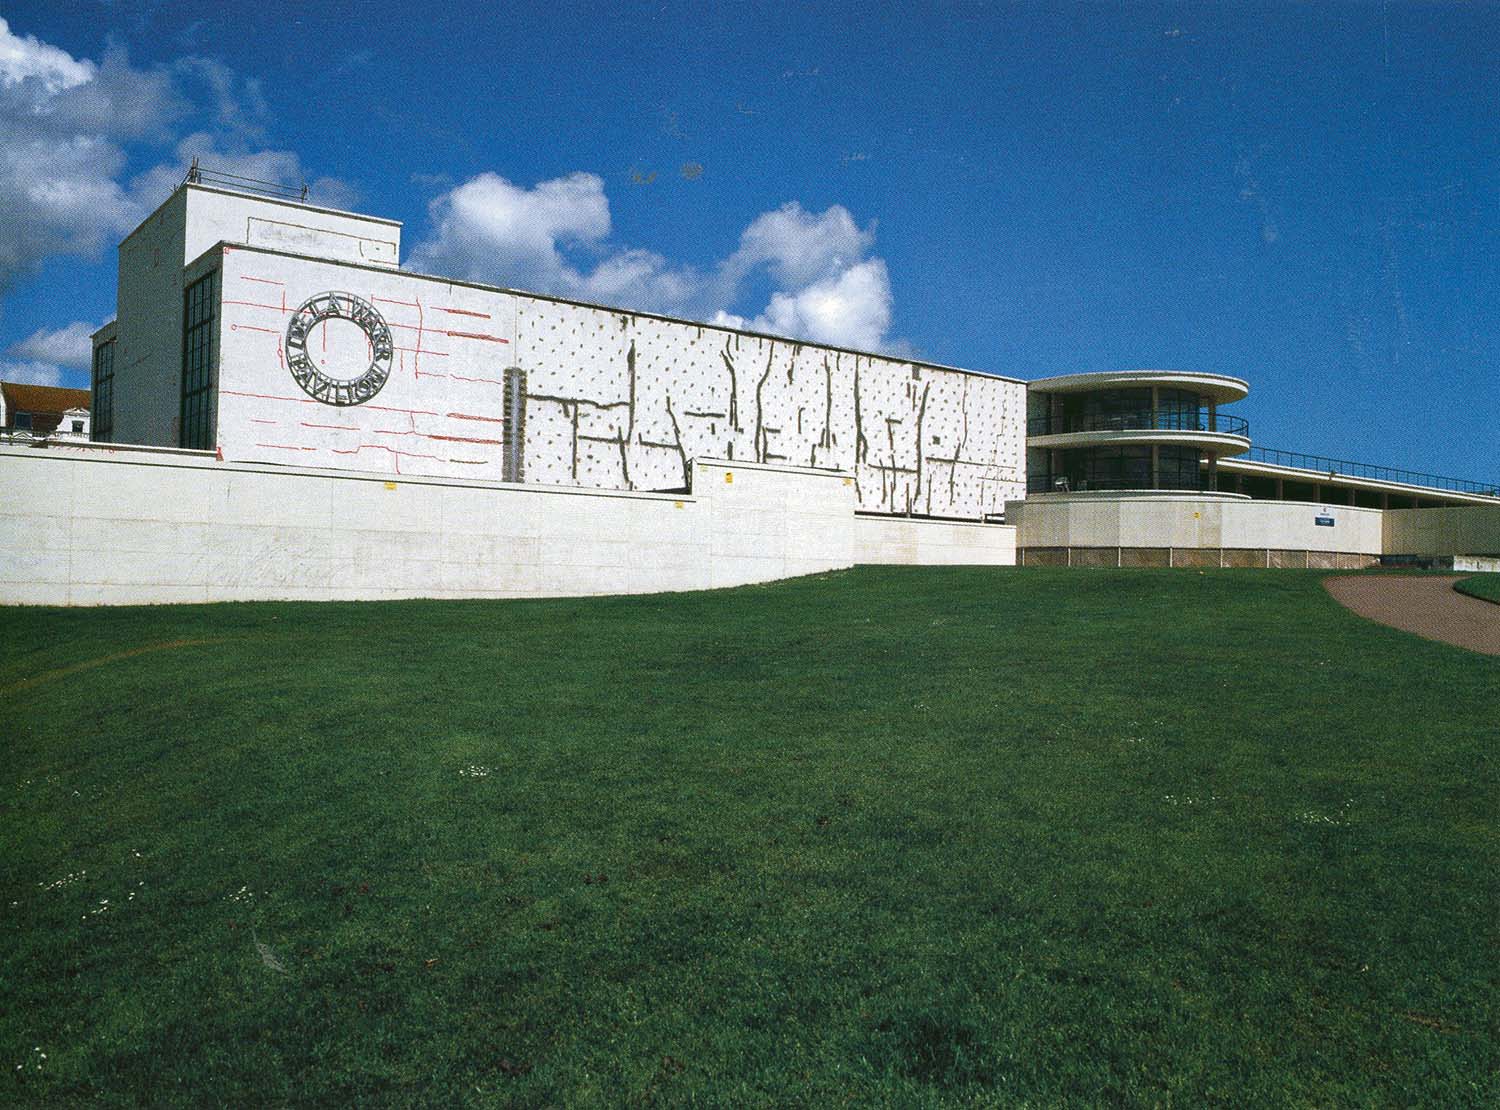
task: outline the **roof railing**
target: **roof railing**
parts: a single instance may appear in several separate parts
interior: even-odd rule
[[[1114,412],[1044,415],[1032,417],[1027,421],[1027,435],[1035,436],[1085,432],[1114,431],[1171,431],[1210,432],[1249,438],[1249,424],[1244,418],[1210,409],[1175,408]]]
[[[200,166],[199,159],[195,155],[184,179],[184,184],[222,185],[239,191],[257,193],[277,198],[304,202],[308,200],[309,187],[305,181],[299,187],[208,169]]]
[[[1266,463],[1326,474],[1329,478],[1342,477],[1363,478],[1428,488],[1485,495],[1500,498],[1500,483],[1475,481],[1296,452],[1252,446],[1247,457]]]

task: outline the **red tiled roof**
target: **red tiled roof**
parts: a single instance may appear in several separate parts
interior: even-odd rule
[[[61,415],[69,409],[76,408],[89,409],[91,401],[90,391],[86,390],[16,383],[0,382],[0,390],[3,390],[8,414],[19,411],[37,414]]]

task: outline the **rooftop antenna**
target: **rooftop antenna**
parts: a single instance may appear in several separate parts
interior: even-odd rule
[[[195,155],[192,159],[191,164],[185,179],[185,183],[200,183],[201,177],[199,162],[199,158]]]

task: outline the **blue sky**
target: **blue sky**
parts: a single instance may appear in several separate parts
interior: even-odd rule
[[[1500,4],[856,5],[446,5],[434,16],[410,4],[0,3],[0,374],[83,385],[80,336],[113,314],[115,242],[169,192],[193,152],[209,163],[313,185],[313,199],[403,220],[406,263],[434,272],[749,325],[1026,378],[1088,370],[1171,366],[1236,374],[1252,384],[1240,406],[1256,443],[1481,479],[1500,474]]]

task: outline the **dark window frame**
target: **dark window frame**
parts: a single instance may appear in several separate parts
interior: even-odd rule
[[[215,440],[214,416],[215,388],[214,357],[217,347],[219,320],[217,310],[219,272],[216,268],[184,288],[183,339],[180,412],[179,419],[179,446],[188,449],[211,450]]]
[[[93,357],[90,440],[100,442],[109,442],[113,435],[113,393],[115,340],[112,338],[99,344],[94,350]]]

